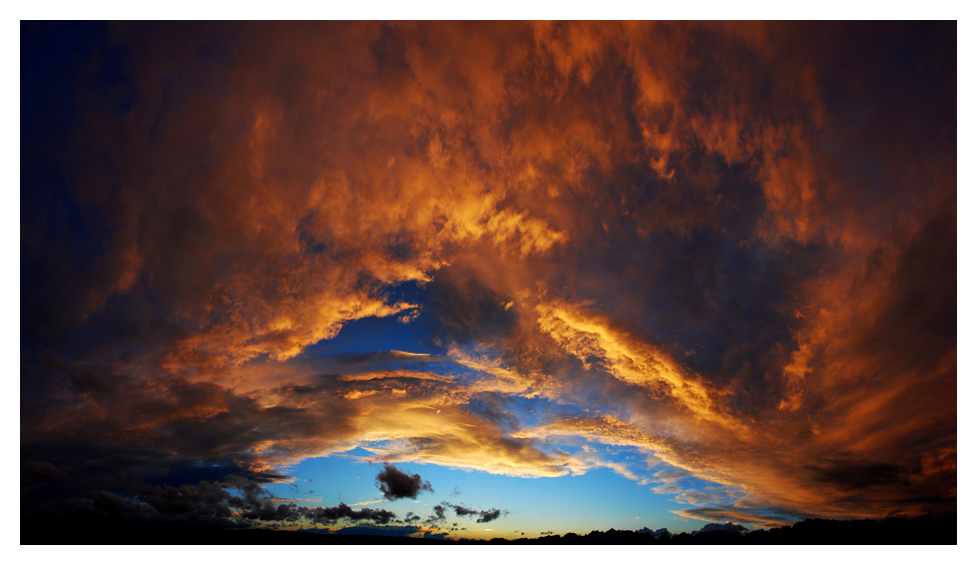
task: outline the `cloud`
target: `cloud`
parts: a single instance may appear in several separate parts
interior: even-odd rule
[[[370,504],[374,504],[384,502],[384,499],[379,499],[377,500],[376,500],[360,502],[350,504],[348,505],[352,507],[365,505]]]
[[[783,523],[803,515],[883,517],[897,508],[917,515],[956,499],[956,56],[952,30],[942,23],[480,23],[109,24],[82,46],[64,46],[61,24],[25,23],[24,68],[58,70],[25,74],[21,239],[21,492],[25,516],[69,499],[72,511],[226,521],[221,505],[254,521],[289,519],[302,509],[275,503],[245,485],[288,480],[286,469],[300,461],[369,446],[371,462],[432,464],[520,477],[555,477],[606,467],[637,482],[657,477],[653,490],[700,507],[677,510],[689,518],[759,524]],[[416,496],[427,484],[400,472],[379,482],[387,499]],[[385,513],[343,505],[320,511],[320,519],[389,520]],[[237,507],[211,489],[230,474],[245,478]],[[624,462],[582,451],[586,443],[628,449],[642,459]],[[375,331],[375,352],[354,336],[371,323],[405,332]],[[133,483],[145,490],[121,498]]]
[[[479,514],[478,510],[471,509],[460,505],[455,505],[449,504],[442,502],[442,504],[445,504],[454,510],[455,514],[458,516],[467,516],[472,515]]]
[[[765,529],[775,528],[794,523],[803,519],[811,518],[813,516],[794,512],[788,509],[772,507],[750,509],[728,505],[723,505],[718,507],[694,508],[686,508],[670,511],[681,517],[708,521],[725,519],[729,521],[752,524]]]
[[[397,469],[394,465],[384,464],[383,470],[379,472],[376,478],[377,483],[385,498],[389,500],[394,500],[402,498],[416,499],[422,490],[433,492],[430,482],[422,481],[419,474],[409,475]]]
[[[684,490],[682,493],[675,497],[675,500],[685,503],[699,506],[707,504],[712,504],[720,502],[723,497],[716,494],[717,493],[702,492],[694,490]]]
[[[355,521],[372,521],[378,524],[387,524],[396,518],[396,514],[387,510],[379,509],[364,508],[361,510],[353,510],[347,505],[341,503],[335,507],[317,507],[304,510],[303,514],[314,523],[329,524],[334,523],[339,520],[344,519]]]
[[[75,496],[68,491],[54,493],[62,495],[53,500],[41,498],[33,501],[35,505],[25,516],[67,519],[104,519],[138,523],[182,523],[224,528],[244,528],[271,523],[310,521],[314,524],[333,524],[340,521],[363,521],[386,524],[396,519],[396,514],[387,510],[367,508],[355,510],[342,503],[335,507],[311,506],[298,506],[293,499],[276,499],[267,494],[262,485],[237,475],[229,475],[222,482],[203,480],[196,484],[168,485],[130,484],[121,495],[105,491],[90,491]]]
[[[182,485],[178,488],[171,486],[137,486],[129,490],[137,501],[164,515],[177,516],[186,521],[193,522],[208,518],[231,518],[233,514],[231,507],[244,509],[242,516],[249,519],[256,519],[265,521],[295,519],[294,506],[283,505],[279,508],[267,501],[261,501],[256,497],[261,488],[253,483],[239,484],[246,493],[245,498],[233,497],[217,482],[209,481],[202,481],[195,485]]]
[[[501,511],[497,509],[492,509],[488,510],[479,512],[479,518],[475,521],[478,523],[485,523],[493,521],[497,519],[502,515],[507,514],[507,511]]]
[[[22,466],[22,472],[28,473],[34,477],[44,480],[71,481],[72,479],[70,476],[60,470],[52,464],[46,461],[30,461]]]
[[[536,307],[540,329],[551,336],[569,353],[580,359],[585,369],[597,362],[610,374],[624,382],[642,387],[656,394],[671,397],[679,410],[686,411],[697,419],[717,424],[725,433],[741,436],[749,433],[746,427],[730,415],[720,404],[717,391],[712,390],[702,378],[687,371],[669,355],[642,338],[616,328],[611,320],[571,304],[560,302],[542,302]]]
[[[424,522],[431,524],[442,522],[446,521],[445,508],[440,505],[436,505],[432,508],[433,514]]]
[[[495,509],[485,510],[478,510],[469,508],[459,505],[454,505],[443,501],[442,504],[452,508],[457,516],[472,516],[477,515],[478,517],[476,521],[478,523],[487,523],[495,520],[504,515],[508,515],[508,511]]]

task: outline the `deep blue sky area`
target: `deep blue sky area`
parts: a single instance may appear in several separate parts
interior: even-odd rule
[[[410,511],[426,519],[431,515],[431,507],[444,501],[474,509],[504,508],[510,511],[503,522],[479,524],[469,517],[459,517],[449,510],[449,521],[471,533],[458,536],[481,537],[492,531],[491,537],[537,537],[546,530],[561,535],[570,532],[587,533],[595,529],[637,530],[643,527],[654,529],[665,528],[674,533],[696,530],[700,525],[669,513],[665,508],[681,506],[669,501],[670,496],[651,493],[649,488],[605,469],[595,470],[582,475],[535,479],[512,477],[420,464],[399,465],[405,472],[416,473],[432,483],[434,493],[423,491],[416,502],[404,499],[393,502],[373,502],[371,506],[380,505],[405,515]],[[335,505],[384,500],[372,480],[382,467],[362,460],[371,456],[369,450],[357,449],[333,457],[308,459],[290,470],[296,482],[269,488],[276,497],[307,498],[303,505]],[[541,522],[551,525],[544,530],[534,527]],[[689,486],[702,488],[702,482],[693,480]]]

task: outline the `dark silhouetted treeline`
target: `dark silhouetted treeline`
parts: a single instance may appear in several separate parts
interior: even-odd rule
[[[930,516],[922,516],[913,519],[899,518],[889,518],[881,521],[873,520],[858,520],[846,521],[815,519],[802,521],[793,525],[767,530],[760,529],[743,534],[726,531],[716,531],[699,533],[694,536],[688,533],[681,533],[673,536],[666,533],[657,539],[650,533],[610,530],[605,532],[595,531],[583,536],[571,532],[561,537],[556,535],[524,540],[512,540],[507,543],[558,544],[697,545],[784,545],[881,544],[890,545],[913,544],[956,544],[956,518],[936,519]]]
[[[611,529],[605,532],[593,531],[585,535],[572,533],[534,538],[478,540],[447,540],[384,536],[336,535],[281,530],[259,529],[220,530],[197,526],[173,524],[129,524],[103,521],[61,522],[33,519],[21,520],[21,544],[99,544],[124,545],[211,544],[218,545],[271,544],[381,545],[398,544],[495,544],[570,545],[575,544],[598,545],[795,545],[869,544],[874,545],[957,544],[956,516],[940,519],[923,515],[913,519],[897,518],[843,521],[816,519],[768,530],[756,530],[743,534],[726,531],[703,532],[694,536],[687,533],[672,536],[666,533],[657,538],[653,534]]]

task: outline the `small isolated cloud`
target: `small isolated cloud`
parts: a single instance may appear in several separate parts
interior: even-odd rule
[[[416,499],[421,490],[433,491],[430,482],[422,481],[419,474],[410,475],[397,469],[394,465],[384,464],[384,469],[377,474],[376,478],[377,484],[387,500],[393,500],[404,498]]]
[[[480,512],[474,509],[469,508],[459,505],[454,505],[447,503],[442,503],[452,508],[457,516],[465,516],[477,514]]]
[[[508,513],[497,509],[490,509],[492,510],[483,511],[479,512],[480,516],[477,520],[477,523],[485,523],[493,521],[497,519],[502,515]]]
[[[441,503],[453,509],[457,516],[463,516],[478,515],[477,523],[487,523],[495,520],[504,515],[508,514],[507,510],[492,509],[486,510],[480,510],[468,508],[460,505],[455,505],[445,502]]]
[[[374,504],[384,502],[383,498],[379,500],[375,500],[360,502],[349,504],[349,506],[353,507],[358,506],[362,506],[370,504]]]

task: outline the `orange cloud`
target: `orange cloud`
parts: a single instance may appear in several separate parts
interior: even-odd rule
[[[66,196],[88,230],[76,249],[27,221],[22,256],[41,286],[25,289],[24,342],[40,343],[22,370],[43,375],[24,401],[21,442],[30,445],[94,436],[128,453],[142,470],[141,445],[186,464],[209,456],[278,481],[295,461],[365,447],[382,461],[416,461],[523,477],[559,476],[604,467],[700,507],[678,510],[678,516],[775,524],[786,515],[883,516],[895,508],[922,513],[925,499],[956,496],[956,137],[940,76],[927,65],[894,60],[879,74],[871,38],[895,41],[919,28],[830,24],[633,22],[437,23],[110,25],[106,42],[131,54],[125,68],[138,95],[123,115],[89,86],[62,160],[71,184]],[[354,367],[300,356],[358,319],[392,317],[420,327],[441,356],[389,350]],[[515,399],[554,403],[573,415],[523,425],[504,404]],[[721,485],[734,501],[720,508],[701,491],[687,492],[672,471]],[[644,469],[600,457],[587,443],[636,448],[646,458]],[[88,349],[74,361],[52,360],[59,341]],[[77,75],[96,85],[97,60]],[[495,411],[479,412],[470,403],[495,398]],[[404,286],[422,298],[401,297]]]

